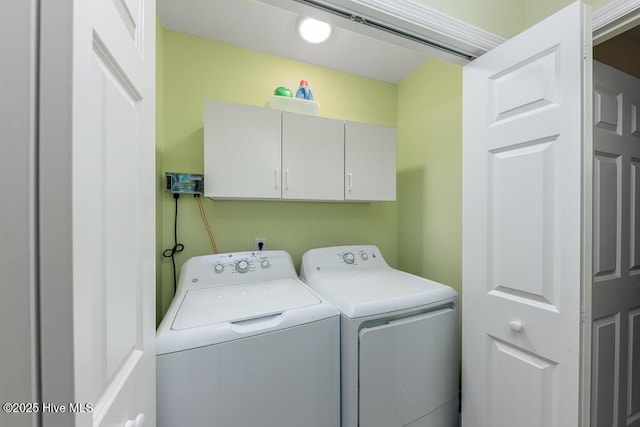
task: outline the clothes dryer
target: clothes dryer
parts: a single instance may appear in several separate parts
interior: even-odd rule
[[[289,255],[281,250],[211,255],[191,258],[183,265],[176,294],[157,332],[157,425],[161,427],[224,427],[239,426],[284,427],[340,427],[339,312],[299,280]]]
[[[342,427],[456,427],[458,423],[458,384],[457,293],[448,286],[394,269],[389,266],[376,246],[343,246],[314,249],[306,252],[302,258],[301,279],[341,311]]]

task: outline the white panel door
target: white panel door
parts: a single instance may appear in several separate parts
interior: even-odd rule
[[[583,32],[583,21],[589,14],[578,1],[464,67],[463,210],[463,317],[462,414],[464,427],[576,427],[580,426],[581,356],[581,315],[583,208],[583,183],[582,152],[590,147],[589,137],[583,140],[585,84],[591,62],[583,52],[583,42],[590,50],[590,39]]]
[[[281,193],[281,112],[277,110],[245,105],[228,103],[220,101],[204,101],[204,143],[205,195],[214,198],[239,198],[280,199]]]
[[[155,191],[157,183],[155,174],[155,0],[79,0],[74,2],[73,59],[72,190],[73,242],[72,264],[73,272],[74,393],[76,402],[92,404],[91,411],[75,414],[76,426],[122,426],[128,420],[136,422],[131,426],[155,426]]]
[[[594,62],[594,132],[594,193],[593,310],[592,397],[591,411],[592,427],[605,427],[640,426],[640,80],[598,62]]]
[[[396,130],[390,127],[373,125],[363,123],[345,122],[345,200],[371,201],[372,200],[391,201],[396,199]]]
[[[331,201],[344,200],[344,122],[339,120],[292,113],[282,112],[282,199],[311,200],[326,200]]]

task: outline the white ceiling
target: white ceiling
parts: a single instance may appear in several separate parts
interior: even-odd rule
[[[158,13],[163,24],[168,29],[246,48],[289,58],[391,83],[399,83],[428,58],[424,54],[342,28],[335,28],[329,41],[319,45],[313,45],[303,41],[297,34],[296,26],[299,14],[254,0],[191,0],[187,1],[165,0],[157,0]]]

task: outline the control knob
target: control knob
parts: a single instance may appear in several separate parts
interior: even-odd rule
[[[245,260],[241,260],[237,262],[235,266],[236,271],[240,273],[246,273],[249,269],[249,262]]]
[[[343,259],[345,263],[349,264],[353,264],[355,260],[355,256],[353,253],[349,252],[344,254],[343,255]]]
[[[368,259],[368,254],[365,252],[364,252],[360,254],[360,256],[363,261],[367,261]]]
[[[267,260],[265,259],[261,261],[261,267],[264,269],[266,269],[270,267],[270,262]]]
[[[214,267],[215,274],[216,273],[222,273],[224,269],[224,266],[221,264],[216,264]]]

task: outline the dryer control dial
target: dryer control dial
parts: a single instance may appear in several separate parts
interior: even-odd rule
[[[224,270],[224,265],[222,264],[216,264],[214,267],[215,274],[216,273],[222,273]]]
[[[366,252],[362,252],[360,255],[360,256],[363,261],[367,261],[368,259],[369,258],[367,253]]]
[[[237,262],[235,266],[236,271],[240,273],[245,273],[250,270],[249,269],[250,265],[248,261],[246,260],[241,260]]]
[[[260,264],[263,269],[266,269],[270,267],[270,263],[267,259],[263,259]]]
[[[349,252],[343,254],[343,259],[345,263],[349,264],[353,264],[355,260],[355,256],[353,253]]]

